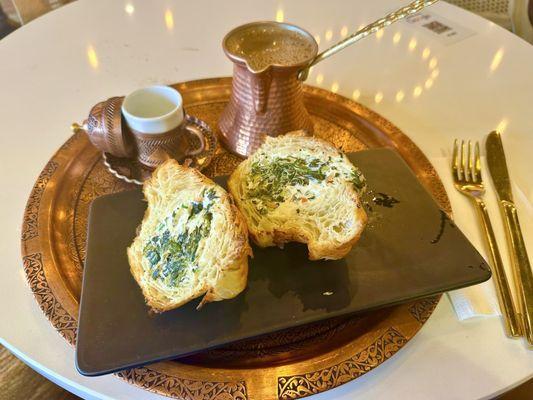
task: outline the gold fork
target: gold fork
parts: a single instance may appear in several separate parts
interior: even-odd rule
[[[516,337],[520,336],[519,319],[513,306],[512,296],[503,265],[502,261],[486,206],[483,200],[485,190],[482,179],[479,142],[475,142],[475,149],[472,153],[472,144],[468,140],[468,146],[465,145],[465,141],[461,141],[461,146],[459,150],[457,138],[454,143],[452,166],[452,171],[454,180],[454,184],[457,190],[472,200],[475,205],[482,223],[483,228],[489,251],[491,264],[495,279],[495,284],[500,308],[504,317],[506,334],[510,337]]]

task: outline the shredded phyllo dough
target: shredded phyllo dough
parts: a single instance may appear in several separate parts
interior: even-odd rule
[[[262,247],[278,245],[291,241],[307,243],[310,251],[310,258],[340,258],[346,254],[357,240],[366,223],[366,215],[360,204],[359,197],[365,189],[365,180],[362,174],[349,160],[346,155],[327,142],[299,133],[291,133],[274,138],[269,136],[263,145],[251,156],[240,164],[229,179],[229,188],[246,219],[249,230],[255,242]]]
[[[141,289],[148,305],[154,312],[161,312],[175,308],[197,297],[202,297],[198,307],[206,303],[236,297],[246,286],[248,267],[248,258],[251,254],[246,226],[243,218],[226,191],[195,169],[182,166],[175,160],[168,160],[154,171],[151,178],[144,184],[143,190],[148,206],[137,236],[127,251],[131,272]]]

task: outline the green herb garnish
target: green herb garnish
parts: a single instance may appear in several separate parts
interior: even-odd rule
[[[269,163],[262,163],[256,162],[251,165],[251,171],[249,175],[247,184],[250,189],[247,194],[249,198],[258,200],[270,208],[275,207],[285,200],[284,193],[288,185],[291,186],[299,185],[303,186],[307,185],[312,181],[318,182],[323,181],[326,177],[327,168],[328,163],[315,158],[307,162],[305,159],[292,156],[274,159]],[[259,208],[260,213],[266,213],[265,208]]]
[[[361,172],[356,168],[353,168],[350,175],[350,180],[353,184],[357,192],[359,192],[359,193],[364,189],[365,185],[365,180]]]
[[[147,258],[152,266],[156,265],[160,260],[160,256],[158,252],[157,252],[155,248],[148,248],[145,252]]]
[[[173,236],[163,221],[157,227],[157,233],[149,240],[147,245],[143,248],[143,253],[150,265],[152,278],[162,280],[172,286],[176,286],[184,277],[188,270],[197,271],[197,265],[195,263],[200,242],[203,238],[207,237],[210,231],[213,215],[210,210],[213,204],[213,200],[217,198],[214,188],[202,192],[202,201],[194,201],[187,205],[180,205],[172,212],[172,221],[168,222],[172,224],[174,218],[179,210],[184,208],[189,210],[188,222],[194,219],[200,219],[194,228],[190,228],[186,226],[184,231],[174,236]]]

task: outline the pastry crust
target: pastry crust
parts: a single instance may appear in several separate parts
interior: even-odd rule
[[[325,259],[339,259],[344,257],[359,239],[367,222],[367,216],[361,205],[360,195],[364,189],[364,178],[344,154],[326,141],[308,136],[302,130],[277,137],[268,137],[263,145],[253,154],[236,168],[228,182],[230,192],[244,216],[251,236],[255,243],[261,247],[280,246],[288,242],[299,242],[307,244],[310,260]]]
[[[248,256],[253,255],[248,242],[248,231],[242,215],[235,206],[229,194],[222,188],[196,170],[182,166],[176,160],[168,160],[154,171],[151,178],[144,184],[143,191],[148,204],[139,232],[127,252],[131,272],[141,289],[149,307],[157,313],[176,308],[195,298],[203,296],[198,308],[208,302],[218,301],[235,297],[246,288],[248,269]],[[179,265],[179,281],[163,274],[168,272],[164,264],[165,260],[176,255],[176,251],[163,253],[162,247],[156,248],[155,260],[149,259],[145,253],[152,240],[159,241],[163,231],[168,231],[172,240],[195,230],[205,229],[195,244],[194,257]],[[196,203],[200,210],[191,211]],[[213,199],[206,198],[206,193],[211,193]]]

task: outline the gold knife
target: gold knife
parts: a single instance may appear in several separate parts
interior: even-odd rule
[[[505,222],[507,240],[510,249],[513,272],[518,301],[518,305],[522,322],[522,331],[530,346],[533,346],[533,274],[521,231],[516,208],[513,201],[510,179],[508,171],[503,147],[500,134],[494,130],[488,136],[486,143],[486,151],[489,170],[496,189],[503,218]]]

